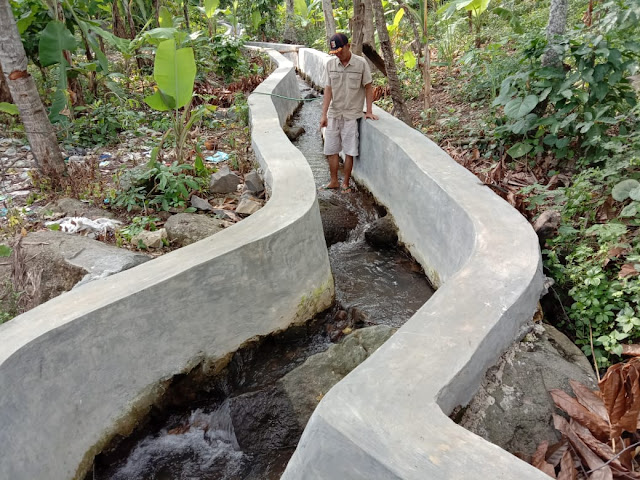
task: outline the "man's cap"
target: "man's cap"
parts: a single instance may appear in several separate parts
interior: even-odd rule
[[[330,44],[330,49],[329,53],[332,54],[338,53],[343,47],[349,43],[349,39],[345,34],[341,33],[335,33],[330,39],[329,46]]]

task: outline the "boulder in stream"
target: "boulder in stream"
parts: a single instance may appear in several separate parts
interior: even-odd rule
[[[316,406],[328,390],[367,358],[389,338],[396,330],[384,325],[377,325],[371,327],[360,329],[343,338],[339,343],[333,345],[326,351],[309,357],[303,364],[287,374],[277,383],[285,391],[292,405],[300,426],[304,427]]]
[[[358,223],[358,219],[357,215],[336,200],[319,198],[319,205],[326,245],[329,246],[346,240],[350,231],[354,229]]]
[[[374,247],[381,248],[389,248],[395,246],[398,240],[397,228],[391,216],[388,213],[387,215],[372,222],[365,232],[365,240]]]

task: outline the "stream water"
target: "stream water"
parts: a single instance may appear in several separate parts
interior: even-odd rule
[[[294,450],[302,430],[295,420],[295,413],[278,380],[301,364],[310,356],[325,350],[341,336],[345,325],[355,328],[379,324],[400,327],[433,293],[419,266],[400,249],[375,249],[364,241],[364,230],[382,213],[368,193],[357,186],[352,193],[319,190],[319,200],[338,205],[356,215],[359,221],[345,241],[336,243],[328,248],[336,289],[336,302],[334,306],[304,326],[267,338],[235,354],[229,366],[218,376],[204,380],[184,378],[175,381],[163,406],[152,411],[141,428],[131,436],[116,442],[96,458],[93,469],[85,480],[197,480],[278,479]],[[318,187],[327,183],[329,178],[327,161],[322,153],[322,139],[318,128],[322,101],[306,101],[294,118],[292,123],[307,130],[295,143],[308,160]],[[301,80],[302,97],[313,91]]]

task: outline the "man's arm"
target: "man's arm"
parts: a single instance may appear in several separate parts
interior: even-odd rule
[[[366,106],[365,119],[377,120],[379,116],[377,116],[372,113],[373,97],[373,90],[372,83],[365,84]]]
[[[326,127],[328,124],[328,120],[327,115],[328,111],[332,98],[332,90],[330,86],[325,86],[324,93],[324,98],[323,102],[321,119],[320,124],[320,128]]]

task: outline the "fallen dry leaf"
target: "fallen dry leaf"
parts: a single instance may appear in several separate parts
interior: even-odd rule
[[[574,398],[570,396],[565,392],[558,389],[549,391],[555,404],[573,418],[586,427],[601,441],[608,441],[610,438],[610,427],[608,421],[590,411],[582,405]]]
[[[635,276],[640,275],[640,271],[637,270],[634,264],[627,263],[629,264],[623,264],[618,275],[618,278],[625,278],[631,276]]]
[[[599,457],[582,441],[564,418],[553,413],[554,427],[566,437],[573,447],[576,452],[589,468],[592,469],[603,467],[604,461]],[[608,469],[611,474],[609,466],[603,468],[603,469]]]
[[[622,354],[625,356],[631,356],[633,357],[640,356],[640,344],[633,344],[629,345],[627,344],[623,344],[622,346],[623,350]]]
[[[556,478],[555,471],[552,465],[548,463],[545,459],[546,454],[548,447],[548,441],[543,441],[538,447],[532,457],[531,464],[536,468],[540,470],[555,479]]]
[[[575,461],[569,450],[565,450],[560,463],[561,467],[560,472],[558,476],[558,480],[577,480],[577,471],[575,467]]]
[[[591,412],[608,422],[608,414],[602,398],[598,394],[579,382],[571,379],[569,382],[572,389],[575,394],[578,401]]]

